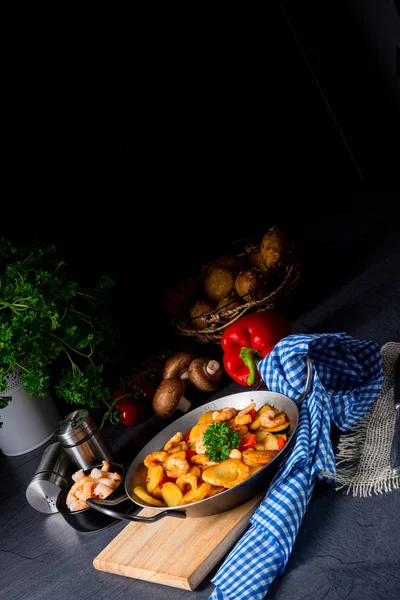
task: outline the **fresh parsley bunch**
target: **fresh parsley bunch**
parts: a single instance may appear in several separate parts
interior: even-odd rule
[[[233,448],[237,448],[240,444],[241,438],[238,432],[229,427],[226,422],[214,422],[209,425],[206,431],[203,435],[203,439],[206,450],[206,454],[212,461],[221,462],[229,457],[230,452]]]
[[[101,406],[103,401],[111,395],[103,380],[103,364],[107,357],[106,344],[112,336],[112,329],[99,319],[101,305],[105,304],[110,290],[114,283],[109,276],[104,276],[94,288],[83,289],[79,283],[67,275],[65,262],[55,259],[55,246],[16,249],[8,240],[0,240],[0,391],[6,389],[5,375],[16,369],[21,370],[25,390],[31,395],[45,396],[51,380],[51,367],[57,365],[60,373],[55,388],[57,395],[69,403],[93,408]],[[4,407],[9,399],[2,398],[0,408]]]

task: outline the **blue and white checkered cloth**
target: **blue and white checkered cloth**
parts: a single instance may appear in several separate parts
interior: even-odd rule
[[[355,425],[369,410],[380,392],[383,374],[380,347],[376,342],[356,340],[346,333],[331,334],[291,335],[280,341],[269,355],[260,361],[258,369],[269,390],[281,393],[296,401],[305,387],[307,371],[304,355],[310,356],[314,369],[314,377],[310,393],[301,406],[297,434],[293,449],[286,460],[281,464],[263,500],[250,520],[251,526],[230,553],[212,580],[216,587],[209,600],[262,600],[266,595],[274,579],[284,571],[317,479],[330,481],[335,478],[335,458],[330,436],[331,421],[343,432]]]

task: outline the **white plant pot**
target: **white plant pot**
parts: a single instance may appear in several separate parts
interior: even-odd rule
[[[55,428],[61,418],[51,394],[45,397],[29,396],[24,389],[20,372],[17,370],[4,377],[7,382],[7,389],[0,392],[0,396],[11,396],[11,399],[6,407],[0,410],[2,425],[0,429],[0,448],[6,456],[18,456],[34,450],[44,444],[53,437]]]

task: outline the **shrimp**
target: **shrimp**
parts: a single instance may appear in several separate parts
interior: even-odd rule
[[[117,481],[121,480],[121,476],[116,472],[109,472],[95,468],[90,472],[90,477],[95,480],[99,480],[100,479],[105,478]]]
[[[235,418],[228,421],[227,425],[232,429],[238,432],[241,437],[245,435],[249,432],[249,428],[245,425],[239,425],[235,422]]]
[[[160,463],[163,463],[168,457],[169,456],[167,452],[163,451],[158,451],[150,454],[146,456],[145,460],[144,458],[144,463],[147,468],[150,468],[155,466]]]
[[[233,449],[230,451],[229,458],[240,459],[242,458],[242,452],[237,449]]]
[[[190,485],[190,489],[193,490],[197,490],[198,484],[197,477],[192,473],[188,473],[178,477],[175,482],[175,483],[179,488],[182,492],[187,491],[187,486]]]
[[[113,490],[109,487],[105,485],[101,484],[98,484],[94,490],[94,494],[98,497],[103,499],[110,495],[111,494]]]
[[[191,457],[191,463],[197,465],[204,465],[211,459],[204,454],[197,454]]]
[[[176,458],[175,455],[180,453],[176,453],[169,456],[163,463],[163,467],[165,471],[167,476],[170,477],[177,478],[188,473],[190,469],[188,461],[184,458]]]
[[[105,485],[110,488],[113,489],[117,486],[117,482],[111,478],[108,478],[104,477],[96,480],[99,484]]]
[[[82,510],[88,508],[88,505],[83,501],[75,498],[68,504],[67,505],[71,512],[73,511],[77,511]]]
[[[187,444],[185,441],[181,441],[181,442],[171,447],[168,451],[169,454],[180,452],[187,449]]]
[[[82,469],[81,469],[77,471],[70,477],[75,481],[73,482],[76,482],[81,479],[85,477],[85,476]]]
[[[269,429],[277,427],[284,424],[287,420],[285,415],[281,415],[275,418],[271,418],[271,417],[267,411],[266,413],[262,414],[260,418],[260,423],[262,427],[269,428]]]
[[[234,418],[237,414],[237,410],[234,408],[230,407],[226,407],[221,410],[215,411],[213,412],[212,417],[212,421],[215,422],[221,422],[228,421]]]
[[[164,449],[166,452],[172,448],[175,445],[182,441],[184,438],[183,434],[180,432],[178,432],[165,444]]]
[[[253,402],[239,412],[235,418],[235,423],[238,425],[246,425],[252,422],[252,418],[250,414],[249,414],[251,410],[255,409],[256,404],[257,403]]]

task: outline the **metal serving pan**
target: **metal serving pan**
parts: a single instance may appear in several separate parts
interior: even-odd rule
[[[129,467],[124,481],[125,495],[112,500],[88,499],[86,504],[110,516],[129,521],[154,522],[166,516],[171,516],[181,518],[188,516],[193,517],[201,517],[219,513],[237,506],[252,498],[260,491],[266,490],[282,460],[292,451],[299,419],[299,404],[305,397],[310,389],[312,377],[312,370],[311,361],[307,361],[308,373],[306,388],[296,403],[283,394],[260,390],[247,391],[225,396],[194,409],[169,425],[148,442],[138,454]],[[272,460],[243,482],[214,496],[186,505],[175,507],[156,507],[148,505],[133,492],[134,487],[140,485],[145,487],[146,469],[143,463],[146,456],[153,452],[162,450],[167,441],[179,431],[185,434],[190,429],[197,424],[199,417],[207,411],[219,410],[225,407],[233,407],[240,410],[255,401],[257,410],[265,403],[287,413],[290,422],[289,439],[285,446]],[[118,512],[111,508],[129,498],[136,505],[142,508],[149,508],[155,511],[154,517],[146,517]]]

